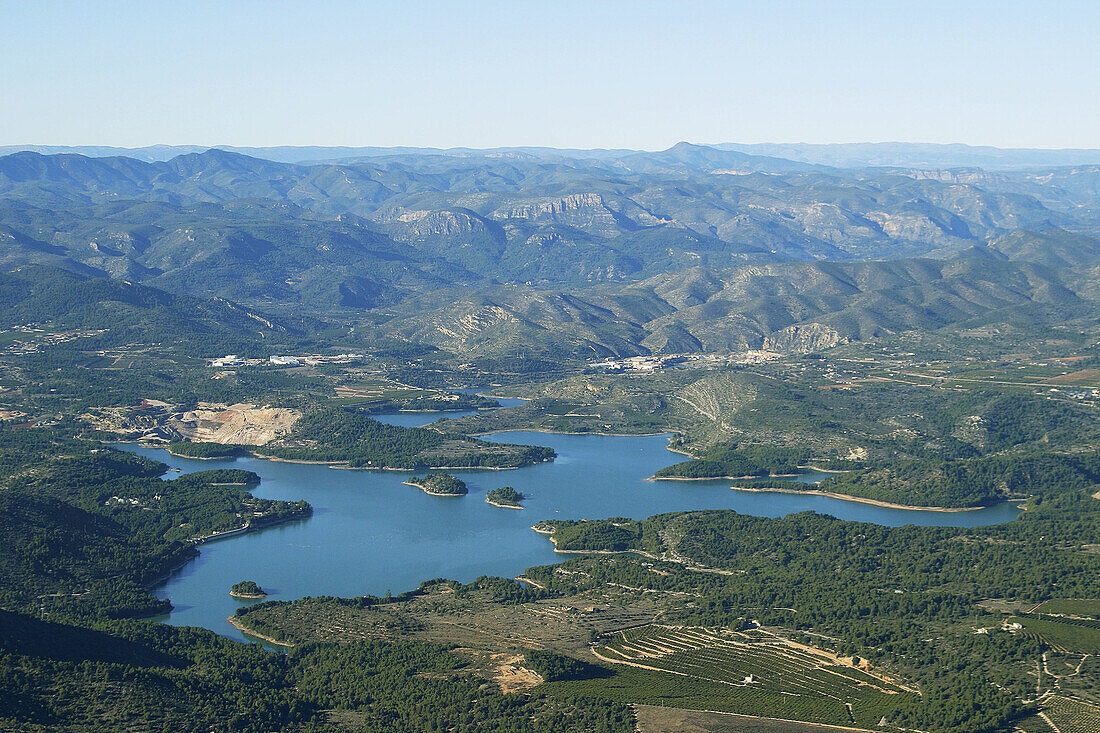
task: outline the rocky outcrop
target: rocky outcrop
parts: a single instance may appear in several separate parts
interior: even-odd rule
[[[286,408],[258,407],[248,404],[220,405],[200,402],[196,409],[174,416],[167,422],[181,436],[191,441],[241,445],[263,445],[288,433],[301,415],[299,411]]]
[[[831,348],[848,342],[849,339],[843,336],[834,329],[819,323],[789,326],[764,338],[763,350],[768,351],[799,354],[813,352]]]

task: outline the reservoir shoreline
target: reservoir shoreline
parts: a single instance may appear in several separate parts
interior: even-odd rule
[[[537,463],[510,472],[508,484],[529,497],[521,511],[503,511],[483,499],[496,483],[488,471],[463,467],[450,473],[466,483],[479,501],[440,501],[423,491],[411,492],[403,485],[410,472],[374,470],[331,471],[327,463],[309,464],[245,455],[220,462],[172,456],[161,447],[117,445],[187,473],[224,467],[251,470],[263,479],[253,494],[262,499],[309,502],[316,510],[311,521],[287,521],[221,535],[175,559],[174,569],[162,583],[152,582],[157,598],[170,599],[175,607],[165,620],[172,625],[201,626],[235,639],[243,639],[241,630],[225,621],[240,605],[226,591],[243,576],[253,578],[269,592],[268,600],[290,600],[306,596],[353,597],[414,589],[426,578],[445,577],[465,583],[484,575],[512,578],[532,567],[554,564],[579,553],[557,551],[529,528],[542,520],[600,518],[625,515],[637,520],[665,512],[728,510],[759,516],[775,517],[810,510],[844,519],[893,526],[912,524],[968,527],[1012,521],[1019,512],[1010,506],[958,513],[907,511],[814,494],[731,492],[728,481],[647,482],[643,479],[677,460],[667,449],[665,436],[617,436],[511,431],[514,435],[500,434],[501,442],[546,445],[559,453],[555,461]]]

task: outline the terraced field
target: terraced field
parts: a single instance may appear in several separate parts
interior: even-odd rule
[[[611,641],[593,650],[598,657],[612,663],[666,673],[726,688],[723,696],[732,704],[725,707],[732,711],[749,708],[759,715],[830,723],[874,725],[910,692],[884,676],[843,662],[826,653],[759,630],[734,632],[693,627],[671,627],[651,625],[615,633]],[[737,704],[741,700],[752,703],[746,706]]]

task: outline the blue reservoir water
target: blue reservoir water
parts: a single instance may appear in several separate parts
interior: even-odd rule
[[[546,537],[528,529],[541,519],[626,517],[643,518],[662,512],[699,509],[732,509],[746,514],[775,517],[810,509],[845,519],[897,526],[904,524],[974,526],[1012,521],[1020,510],[1009,504],[956,513],[891,509],[821,496],[733,491],[726,480],[688,481],[644,481],[658,469],[683,459],[667,449],[667,436],[626,437],[510,432],[489,436],[493,441],[551,446],[559,453],[555,461],[515,470],[456,472],[471,488],[465,497],[433,497],[402,483],[408,472],[333,469],[320,465],[284,463],[251,458],[205,461],[172,456],[163,450],[134,445],[119,446],[188,472],[227,467],[256,471],[263,480],[253,493],[266,498],[309,501],[316,510],[311,518],[203,545],[198,558],[175,573],[154,592],[171,599],[176,609],[163,620],[171,624],[202,626],[234,638],[245,639],[226,620],[241,603],[227,595],[232,584],[247,579],[260,583],[275,601],[320,595],[349,596],[405,592],[427,579],[444,577],[466,582],[482,575],[516,576],[529,567],[561,561]],[[523,510],[502,509],[483,502],[486,491],[509,484],[528,496]],[[800,480],[816,481],[825,474],[806,474]]]

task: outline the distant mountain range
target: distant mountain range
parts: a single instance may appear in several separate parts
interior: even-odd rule
[[[803,351],[900,330],[936,328],[1007,308],[1091,308],[1095,267],[1100,267],[1100,165],[1003,170],[927,168],[901,164],[909,154],[989,156],[994,149],[941,146],[705,146],[682,143],[664,151],[560,151],[534,148],[487,151],[302,148],[277,149],[285,159],[345,155],[344,162],[285,162],[215,148],[152,160],[23,151],[0,157],[0,266],[53,266],[88,279],[115,278],[190,297],[217,297],[262,312],[348,324],[367,339],[380,334],[474,355],[526,348],[553,355],[591,355],[756,348]],[[1000,151],[1004,160],[1023,160],[1035,151]],[[1038,151],[1068,160],[1091,151]],[[174,148],[143,149],[148,158],[166,157]],[[874,158],[888,167],[847,167]]]
[[[719,143],[702,147],[838,168],[899,167],[926,169],[974,167],[990,170],[1012,170],[1100,164],[1100,149],[1061,149],[1005,148],[959,144],[881,142],[819,144],[797,143]],[[576,149],[543,147],[459,148],[351,146],[275,146],[261,147],[218,145],[156,145],[132,148],[104,146],[0,145],[0,155],[29,151],[46,155],[77,154],[92,157],[127,157],[148,162],[166,161],[181,155],[219,149],[279,162],[294,163],[326,161],[335,162],[365,158],[410,155],[434,155],[454,157],[509,157],[546,160],[568,158],[583,160],[611,160],[636,154],[647,155],[647,151],[624,149]]]
[[[1048,149],[1004,148],[951,144],[883,142],[879,143],[819,144],[749,144],[727,143],[715,145],[718,149],[736,151],[763,156],[779,157],[801,162],[844,168],[877,167],[900,167],[926,169],[971,167],[989,170],[1015,170],[1100,164],[1100,149]]]

